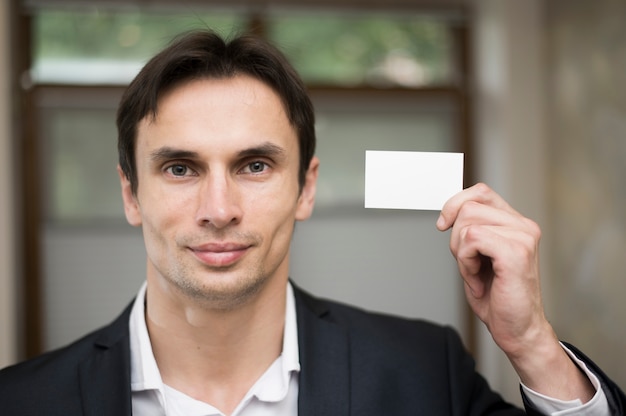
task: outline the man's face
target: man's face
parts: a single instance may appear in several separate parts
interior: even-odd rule
[[[262,82],[246,76],[238,76],[233,78],[194,80],[176,88],[160,99],[156,118],[147,117],[139,123],[136,145],[136,160],[138,180],[137,194],[133,195],[128,180],[120,173],[127,220],[133,225],[142,226],[148,259],[147,272],[149,281],[174,287],[181,293],[216,308],[232,308],[248,299],[271,281],[287,281],[289,248],[295,221],[309,218],[313,207],[318,162],[315,157],[309,168],[306,182],[300,192],[298,181],[299,151],[297,135],[288,119],[279,96]]]

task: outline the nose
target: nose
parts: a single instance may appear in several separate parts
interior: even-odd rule
[[[198,201],[198,207],[196,213],[196,220],[200,226],[211,226],[217,229],[224,228],[231,224],[235,224],[240,222],[243,212],[241,208],[240,194],[234,181],[226,175],[216,174],[208,174],[199,190]]]

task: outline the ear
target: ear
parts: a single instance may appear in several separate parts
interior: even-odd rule
[[[138,201],[132,190],[131,184],[119,165],[118,164],[117,169],[120,179],[122,195],[124,207],[125,215],[128,223],[133,226],[139,226],[142,224],[141,213]]]
[[[309,218],[312,214],[314,206],[317,180],[318,176],[319,163],[319,157],[314,156],[311,160],[305,176],[305,180],[298,201],[296,212],[295,219],[299,221],[303,221]]]

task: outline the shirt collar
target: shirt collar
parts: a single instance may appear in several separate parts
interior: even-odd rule
[[[292,286],[288,283],[286,293],[286,311],[282,354],[254,385],[247,396],[255,396],[262,401],[280,401],[287,395],[292,372],[299,372],[300,370],[295,299]],[[163,383],[151,346],[145,318],[145,312],[146,282],[144,282],[138,293],[130,315],[129,325],[130,337],[131,369],[131,390],[135,392],[147,390],[157,390],[160,402],[164,406],[165,395]]]
[[[291,373],[300,371],[299,354],[295,300],[292,285],[288,283],[286,292],[286,311],[284,332],[283,339],[283,347],[281,355],[260,378],[251,389],[247,396],[256,396],[260,401],[269,402],[276,402],[282,400],[287,396],[290,385]]]
[[[145,319],[145,299],[147,282],[143,282],[131,311],[129,323],[130,339],[131,365],[131,391],[156,390],[162,390],[162,380],[153,353]]]

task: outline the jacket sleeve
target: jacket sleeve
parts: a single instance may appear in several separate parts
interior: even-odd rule
[[[450,375],[450,379],[458,381],[453,385],[455,402],[468,407],[467,414],[474,415],[482,414],[493,415],[514,415],[525,414],[520,410],[514,408],[504,401],[497,393],[493,392],[482,376],[475,372],[473,359],[462,350],[462,346],[457,334],[452,329],[449,336],[451,371],[455,373]],[[592,361],[579,350],[568,344],[564,344],[597,376],[608,401],[610,415],[619,416],[626,415],[626,397],[621,389]],[[541,416],[546,415],[535,407],[520,390],[526,413],[531,416]]]
[[[459,336],[454,329],[448,328],[447,337],[449,372],[450,388],[454,415],[471,415],[510,416],[525,415],[524,411],[503,400],[503,398],[490,387],[485,379],[476,371],[474,359],[464,348]]]

